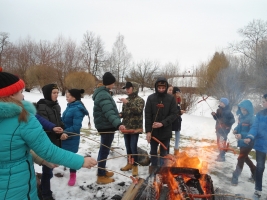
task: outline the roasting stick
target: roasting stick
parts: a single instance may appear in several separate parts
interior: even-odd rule
[[[168,157],[164,157],[156,155],[152,155],[140,154],[127,154],[133,156],[133,155],[144,156],[148,157],[152,156],[165,159],[169,159],[172,160],[172,159]],[[98,161],[99,162],[101,162],[109,160],[118,158],[122,157],[126,157],[128,155],[119,155],[121,156],[112,157],[114,158],[109,158]],[[138,164],[141,166],[143,165]]]
[[[86,137],[83,133],[82,135],[75,133],[71,132],[63,131],[63,133],[70,134],[69,138],[70,137],[77,136],[81,136],[93,141],[97,143],[99,143],[99,144],[104,146],[112,151],[113,151],[119,154],[120,155],[122,156],[120,157],[127,157],[127,155],[124,155],[117,151],[116,151],[113,149],[97,141],[92,139],[87,136]],[[138,163],[139,162],[134,161],[134,163],[138,164],[139,166],[143,166]]]
[[[233,148],[229,148],[229,144],[231,144],[234,142],[230,142],[229,138],[226,139],[229,141],[227,145],[226,143],[226,148],[224,147],[218,149],[223,150],[227,152],[228,150],[233,151],[234,154],[236,154],[235,150]],[[215,112],[213,110],[207,101],[207,100],[209,96],[206,97],[202,96],[202,100],[201,100],[196,103],[202,103],[200,102],[205,101],[207,105],[208,105],[212,112]],[[224,133],[224,131],[220,123],[219,124],[220,126],[223,131]],[[215,120],[218,121],[218,118]]]
[[[235,197],[236,199],[240,199],[238,198],[247,200],[251,200],[253,199],[243,197],[241,196],[237,196],[230,194],[202,194],[204,195],[200,194],[189,194],[190,197],[195,198],[209,198],[213,196],[226,196]]]

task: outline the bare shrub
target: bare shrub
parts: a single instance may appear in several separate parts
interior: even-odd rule
[[[65,79],[65,84],[67,89],[74,89],[72,88],[80,89],[84,89],[86,94],[92,94],[96,83],[95,81],[95,77],[91,74],[86,72],[72,72],[68,74]]]

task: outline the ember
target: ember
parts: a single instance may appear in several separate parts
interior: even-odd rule
[[[137,183],[128,189],[126,193],[124,194],[123,199],[132,200],[136,199],[143,200],[169,200],[210,199],[208,200],[214,199],[214,192],[213,183],[210,176],[202,172],[207,172],[207,163],[201,161],[196,157],[190,157],[185,153],[181,153],[176,157],[172,155],[167,155],[163,167],[154,167],[150,166],[150,176],[145,180],[140,178]]]

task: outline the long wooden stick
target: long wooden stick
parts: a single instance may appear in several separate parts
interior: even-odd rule
[[[171,159],[167,157],[165,157],[154,155],[139,154],[128,154],[126,155],[116,156],[116,157],[104,159],[97,162],[101,162],[109,160],[118,158],[122,157],[126,157],[128,155],[135,156],[133,155],[144,156],[149,157],[149,156],[161,158],[166,159]],[[138,164],[141,166],[143,165]]]
[[[124,157],[126,156],[120,153],[121,152],[116,151],[110,147],[107,146],[99,142],[88,137],[89,136],[82,135],[75,133],[71,132],[63,131],[63,133],[71,134],[72,136],[76,135],[74,136],[81,136],[93,141],[100,144],[100,145],[104,146],[112,151],[113,151]],[[136,164],[141,165],[139,163],[135,161]]]

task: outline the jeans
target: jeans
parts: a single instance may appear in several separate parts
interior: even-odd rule
[[[175,147],[173,148],[178,149],[179,149],[180,135],[180,131],[175,131]]]
[[[101,135],[101,144],[103,144],[106,146],[101,145],[100,146],[100,147],[97,160],[98,161],[105,159],[107,159],[108,155],[109,155],[110,149],[106,147],[105,146],[111,147],[112,141],[113,143],[114,135],[115,134],[109,133],[104,133],[102,134]],[[106,172],[106,170],[102,169],[98,169],[98,176],[105,176]],[[103,161],[98,163],[98,167],[105,168],[106,166],[106,161]]]
[[[257,161],[256,165],[255,178],[255,190],[262,191],[262,182],[263,174],[265,167],[266,153],[261,152],[256,150],[256,163]]]
[[[42,172],[41,183],[40,187],[42,191],[42,196],[44,197],[48,197],[52,196],[52,191],[50,189],[50,180],[53,176],[53,173],[51,172],[54,170],[44,165],[42,167]]]
[[[138,154],[137,147],[138,140],[139,138],[139,134],[124,134],[124,137],[126,149],[128,155],[131,154]],[[130,156],[135,159],[133,160],[136,162],[138,162],[138,155],[133,155],[135,156]],[[134,165],[137,165],[137,163],[134,163]]]
[[[151,156],[151,166],[158,166],[158,157],[156,157],[157,155],[157,151],[159,143],[152,139],[151,140],[150,142],[151,148],[150,152]],[[167,150],[165,150],[160,144],[160,156],[164,157],[165,156],[167,155]],[[167,148],[168,149],[170,141],[170,139],[165,139],[167,140],[160,140]],[[159,166],[162,166],[164,162],[164,159],[160,158],[160,162]]]
[[[223,159],[225,159],[225,155],[226,151],[221,148],[225,148],[226,147],[226,143],[228,134],[229,133],[223,132],[223,129],[220,129],[220,131],[216,132],[217,140],[217,144],[219,151],[220,151],[219,156],[220,157]]]

